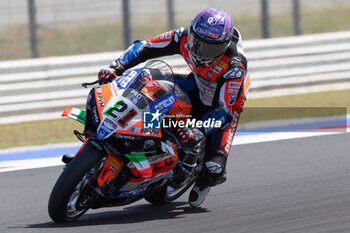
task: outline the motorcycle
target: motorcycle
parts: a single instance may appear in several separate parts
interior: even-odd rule
[[[84,214],[89,209],[127,205],[143,198],[149,202],[156,205],[167,204],[177,199],[191,187],[201,171],[204,157],[205,143],[205,136],[200,136],[190,148],[183,147],[171,127],[164,127],[160,122],[167,117],[182,118],[189,114],[192,106],[188,95],[180,85],[181,81],[174,73],[173,69],[163,61],[150,61],[141,69],[134,69],[124,75],[109,83],[96,86],[92,88],[88,96],[85,110],[67,106],[62,116],[76,120],[85,125],[83,134],[75,130],[74,134],[84,143],[74,156],[64,155],[61,160],[66,164],[62,173],[54,185],[49,199],[48,210],[51,219],[57,223],[71,222],[76,220]]]

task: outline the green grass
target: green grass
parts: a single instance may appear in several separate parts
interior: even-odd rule
[[[58,28],[47,28],[39,27],[38,31],[39,43],[40,57],[90,53],[120,50],[124,48],[122,26],[121,22],[114,22],[101,25],[90,23],[89,25]],[[337,5],[332,8],[325,8],[317,10],[305,10],[301,11],[302,30],[304,34],[346,30],[350,30],[350,4],[348,5]],[[0,60],[22,59],[30,57],[29,39],[27,25],[22,26],[0,31]],[[150,38],[167,30],[166,19],[161,18],[146,18],[142,20],[134,20],[132,32],[133,36],[133,40]],[[236,27],[238,27],[242,35],[244,40],[261,38],[261,28],[260,15],[247,12],[246,14],[233,16]],[[293,32],[292,12],[284,12],[286,13],[272,14],[270,19],[271,23],[271,37],[291,36]],[[178,26],[188,26],[192,16],[188,18],[175,19]]]
[[[304,33],[321,33],[330,31],[335,31],[350,30],[350,5],[340,5],[335,8],[329,8],[321,10],[310,10],[302,12],[302,25]]]
[[[16,124],[0,125],[0,149],[13,147],[35,145],[39,145],[53,143],[73,142],[76,141],[76,137],[72,134],[74,129],[81,131],[83,130],[83,126],[79,123],[69,119],[58,119],[60,120],[39,121],[35,122],[21,123]]]
[[[285,96],[270,98],[255,99],[247,100],[245,106],[244,111],[241,116],[240,123],[244,123],[253,121],[262,120],[281,119],[308,116],[320,116],[339,113],[339,107],[342,114],[345,107],[350,114],[350,90],[336,91],[297,95]],[[69,119],[56,120],[24,123],[4,125],[0,125],[0,149],[14,147],[33,145],[39,145],[51,143],[72,142],[78,141],[73,134],[74,128],[82,132],[83,126],[79,123]],[[303,108],[296,112],[289,108]],[[323,109],[312,109],[316,107]]]
[[[246,107],[241,115],[240,123],[256,122],[261,121],[281,120],[284,119],[293,119],[308,118],[312,117],[314,118],[334,116],[345,116],[347,113],[347,109],[343,107],[342,108],[328,107],[329,108],[321,107],[268,107],[250,108]]]
[[[243,123],[255,121],[261,121],[279,119],[310,117],[317,117],[339,115],[350,113],[350,90],[343,90],[341,91],[337,91],[323,92],[308,94],[291,95],[269,98],[251,99],[247,99],[244,108],[244,112],[242,113],[240,122]]]
[[[340,91],[334,91],[313,93],[309,94],[289,95],[269,98],[249,99],[249,95],[244,107],[305,107],[347,107],[350,111],[350,90],[342,90]]]

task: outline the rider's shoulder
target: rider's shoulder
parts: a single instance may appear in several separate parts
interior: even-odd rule
[[[181,28],[174,29],[173,38],[175,42],[179,42],[185,35],[187,38],[188,32],[188,28],[183,27],[179,27]]]
[[[180,27],[176,29],[175,28],[175,33],[178,34],[179,37],[186,36],[188,35],[189,29],[190,28],[184,27]]]
[[[239,52],[238,54],[236,43],[231,43],[227,49],[224,55],[225,56],[229,59],[226,59],[229,61],[233,59],[238,56],[239,56]]]

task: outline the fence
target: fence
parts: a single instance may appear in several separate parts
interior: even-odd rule
[[[249,60],[249,68],[252,84],[248,98],[254,98],[284,95],[317,91],[350,88],[350,31],[330,33],[286,38],[248,41],[244,44],[246,53]],[[81,82],[88,82],[96,80],[96,74],[100,68],[104,67],[121,54],[121,52],[104,53],[59,57],[0,62],[0,124],[4,124],[37,120],[52,119],[58,118],[65,106],[73,106],[83,108],[89,90],[81,87]],[[181,67],[186,65],[182,58],[177,56],[163,58],[173,67]]]
[[[90,0],[2,0],[0,4],[0,60],[8,60],[12,59],[91,53],[116,50],[125,48],[132,40],[148,38],[166,31],[169,27],[188,26],[193,16],[205,7],[217,7],[224,8],[232,15],[236,25],[242,33],[244,39],[254,39],[265,37],[287,36],[302,33],[313,33],[331,31],[350,30],[349,4],[348,0],[315,0],[311,1],[303,0],[190,0],[102,0],[98,1]]]
[[[36,17],[35,0],[27,0],[28,4],[29,27],[30,37],[31,57],[35,58],[39,57],[38,41],[37,36],[37,26]],[[125,50],[132,42],[132,28],[130,20],[130,5],[129,0],[122,0],[122,9],[121,13],[123,17],[123,31],[124,39],[123,37],[124,45]],[[270,28],[269,11],[268,0],[261,0],[261,6],[262,38],[270,38]],[[300,7],[299,0],[292,0],[293,8],[293,13],[294,31],[295,35],[301,34],[300,17]],[[169,31],[175,27],[175,15],[173,7],[174,0],[166,0],[167,2],[168,26]]]

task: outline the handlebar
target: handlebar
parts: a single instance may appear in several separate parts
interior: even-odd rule
[[[94,85],[98,83],[100,81],[98,80],[95,81],[90,83],[82,83],[82,86],[86,88],[88,87],[86,86]]]

